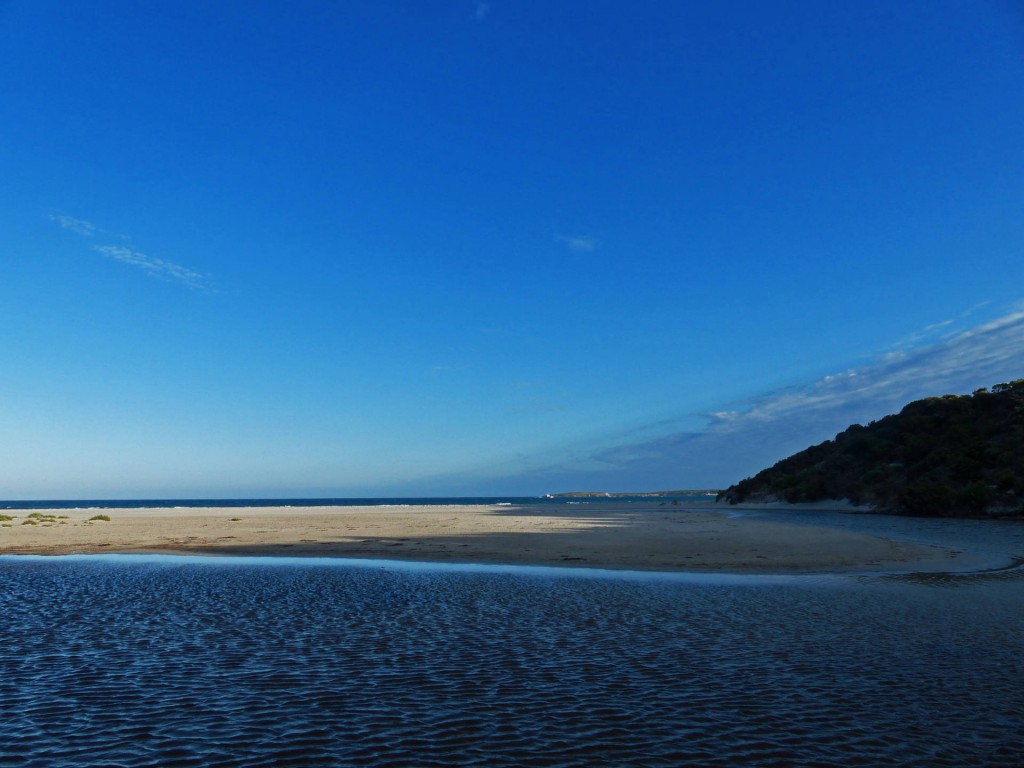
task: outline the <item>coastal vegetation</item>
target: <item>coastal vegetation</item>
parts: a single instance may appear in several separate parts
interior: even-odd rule
[[[77,525],[95,522],[108,522],[112,520],[107,514],[97,514],[87,520],[72,520],[69,515],[57,515],[50,512],[33,511],[26,514],[21,519],[19,516],[0,513],[0,528],[11,528],[17,523],[23,526],[39,526],[46,528],[61,525]]]
[[[63,525],[68,523],[71,518],[67,515],[57,515],[50,513],[32,512],[25,515],[25,519],[21,521],[20,525],[41,525],[44,527],[49,527],[55,524]],[[8,528],[12,527],[13,523],[19,517],[6,514],[0,514],[0,527]]]
[[[734,504],[749,501],[815,502],[833,499],[872,506],[876,511],[923,516],[1024,516],[1024,378],[975,391],[972,395],[932,397],[907,404],[900,412],[863,426],[854,424],[833,439],[808,448],[722,491],[717,498]]]

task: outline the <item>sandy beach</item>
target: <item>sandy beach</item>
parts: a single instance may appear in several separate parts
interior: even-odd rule
[[[465,506],[261,507],[35,510],[49,519],[30,518],[31,510],[9,510],[0,530],[0,554],[137,553],[141,552],[352,557],[436,561],[575,566],[670,571],[720,571],[762,573],[905,570],[955,562],[957,552],[805,524],[745,519],[713,505],[608,504],[549,504],[533,506]],[[98,514],[108,515],[110,521],[88,520]]]

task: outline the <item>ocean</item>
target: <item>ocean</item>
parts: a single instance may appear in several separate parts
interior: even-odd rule
[[[49,509],[168,508],[259,507],[364,506],[494,505],[529,504],[583,504],[599,502],[636,503],[699,501],[714,501],[715,493],[711,491],[660,495],[656,497],[647,495],[625,496],[603,496],[571,498],[550,496],[424,497],[308,498],[172,499],[116,499],[0,500],[0,509],[28,510]]]
[[[210,558],[160,555],[0,556],[0,765],[48,768],[232,766],[778,766],[1024,766],[1024,525],[926,520],[926,539],[994,550],[1001,564],[975,573],[766,576],[637,573],[595,570],[284,558]],[[831,525],[903,526],[882,518],[836,516]]]

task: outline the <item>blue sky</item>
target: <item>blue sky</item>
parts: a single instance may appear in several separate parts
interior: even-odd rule
[[[1015,2],[561,2],[431,0],[268,3],[35,2],[0,2],[0,351],[0,498],[505,494],[725,486],[849,425],[883,416],[917,397],[972,389],[1024,376],[1024,15]]]

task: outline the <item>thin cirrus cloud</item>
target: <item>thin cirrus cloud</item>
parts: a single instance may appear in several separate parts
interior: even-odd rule
[[[184,266],[142,253],[123,246],[94,246],[93,250],[113,260],[139,268],[150,276],[179,283],[191,288],[202,289],[207,289],[211,288],[209,275],[203,274]]]
[[[534,473],[544,481],[547,491],[597,487],[608,490],[637,490],[722,487],[738,481],[802,449],[832,437],[854,423],[864,424],[900,410],[907,403],[924,397],[955,393],[961,394],[1024,376],[1024,306],[989,322],[949,333],[937,341],[884,355],[872,363],[801,385],[768,392],[704,415],[704,427],[689,431],[677,431],[642,440],[621,439],[617,444],[582,452]]]
[[[135,267],[152,277],[177,283],[193,289],[208,290],[212,289],[212,280],[211,276],[174,262],[152,256],[122,245],[93,245],[91,250],[115,261]],[[85,237],[92,237],[106,232],[89,221],[60,214],[49,214],[49,220],[56,223],[63,229]]]
[[[93,236],[98,232],[97,227],[92,223],[87,221],[64,215],[56,214],[50,214],[49,219],[57,224],[63,229],[68,230],[80,235],[87,236]]]
[[[594,251],[600,244],[600,240],[590,235],[582,234],[572,236],[556,235],[555,240],[561,243],[571,250],[575,252],[585,253]]]

